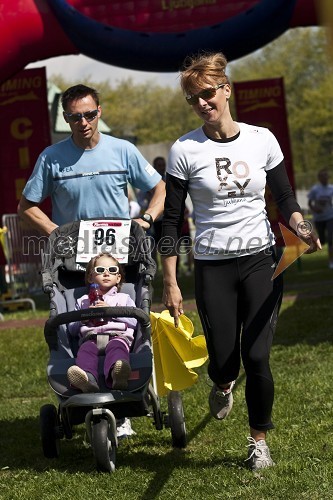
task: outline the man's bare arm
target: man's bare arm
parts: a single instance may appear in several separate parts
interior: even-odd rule
[[[38,206],[38,204],[31,202],[22,196],[18,206],[18,215],[26,222],[32,227],[36,229],[43,235],[49,236],[52,231],[58,227],[58,226],[51,221],[47,216]]]

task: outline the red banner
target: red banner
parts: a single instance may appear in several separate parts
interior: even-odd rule
[[[1,166],[0,175],[2,190],[0,201],[0,215],[11,213],[16,213],[18,202],[25,184],[31,173],[40,152],[51,143],[47,96],[47,89],[45,67],[21,71],[0,86],[0,134],[2,145],[0,152],[0,160]]]
[[[3,214],[16,213],[18,202],[25,184],[31,173],[40,152],[51,143],[47,95],[46,73],[44,68],[37,68],[21,71],[0,86],[0,134],[2,147],[0,149],[0,184],[1,188],[0,207],[0,223]],[[42,209],[49,213],[49,204],[45,204]]]
[[[277,79],[258,80],[234,83],[234,89],[237,117],[238,121],[265,127],[269,129],[276,137],[282,149],[284,156],[287,173],[291,184],[295,191],[295,185],[292,164],[292,159],[289,134],[283,82],[283,78],[275,78]],[[267,188],[266,193],[266,206],[269,218],[279,246],[284,246],[283,239],[277,222],[286,223],[279,214],[277,207],[272,197],[271,191]]]

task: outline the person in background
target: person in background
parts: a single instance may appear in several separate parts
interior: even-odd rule
[[[328,246],[329,269],[333,269],[333,202],[332,204],[333,196],[333,184],[329,184],[329,174],[328,170],[324,168],[318,172],[318,183],[311,188],[308,194],[308,205],[313,215],[313,220],[315,224],[321,243],[324,244],[327,242]]]
[[[185,204],[183,224],[180,235],[180,240],[179,240],[181,244],[179,249],[179,253],[177,263],[177,275],[179,275],[180,269],[181,254],[184,253],[185,255],[185,264],[187,268],[185,272],[185,276],[192,276],[193,262],[192,239],[190,224],[190,212],[187,206]]]
[[[128,194],[129,210],[129,214],[131,219],[136,219],[140,217],[141,213],[141,208],[138,202],[137,201],[132,189],[130,190],[129,188]]]
[[[162,225],[162,214],[160,217],[156,218],[152,226],[149,230],[147,234],[152,237],[152,256],[156,263],[158,268],[157,247],[158,243],[161,237]],[[157,172],[161,175],[162,179],[165,180],[165,176],[166,162],[165,158],[161,156],[156,156],[153,161],[153,166]],[[145,211],[151,200],[152,192],[145,192],[139,191],[137,194],[138,203],[139,203],[143,211]]]
[[[166,163],[166,162],[165,158],[161,156],[156,156],[153,161],[153,165],[156,171],[161,175],[162,179],[166,180],[165,179]]]
[[[183,301],[176,274],[177,248],[183,221],[187,193],[192,201],[196,232],[194,243],[195,293],[198,311],[206,339],[209,356],[208,374],[213,383],[209,398],[210,415],[221,421],[229,415],[233,405],[233,389],[239,374],[241,359],[246,373],[245,396],[248,410],[249,428],[247,464],[253,471],[274,465],[266,439],[267,431],[273,428],[271,416],[274,397],[274,385],[269,360],[271,347],[283,290],[281,274],[272,279],[277,262],[274,237],[265,208],[265,188],[267,183],[287,223],[309,245],[308,254],[321,248],[319,239],[309,223],[305,221],[288,180],[282,151],[275,137],[268,129],[237,122],[231,116],[229,105],[232,89],[226,70],[227,61],[223,53],[200,53],[186,59],[180,75],[181,86],[187,102],[202,121],[203,125],[178,139],[171,148],[167,164],[165,203],[162,234],[159,250],[162,256],[164,287],[163,300],[177,327],[179,317],[183,312]]]
[[[160,174],[154,169],[133,144],[125,140],[99,133],[98,125],[102,112],[98,93],[95,89],[79,83],[67,89],[61,96],[64,118],[71,130],[71,136],[66,139],[48,147],[39,155],[33,171],[24,188],[18,207],[18,215],[42,234],[47,236],[60,225],[73,221],[106,217],[117,218],[130,218],[127,184],[143,191],[150,191],[151,197],[145,212],[135,220],[147,231],[163,211],[165,192],[165,184]],[[50,219],[39,206],[48,196],[52,200],[52,215]],[[128,418],[120,432],[131,434],[130,422]]]

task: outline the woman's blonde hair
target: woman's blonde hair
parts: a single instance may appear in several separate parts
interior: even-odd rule
[[[213,81],[217,84],[225,83],[230,84],[230,81],[225,73],[227,65],[227,60],[223,53],[219,52],[215,53],[209,52],[202,52],[195,55],[187,56],[180,72],[180,84],[185,94],[190,94],[192,90],[199,87],[203,87]]]
[[[92,284],[91,283],[91,279],[95,266],[96,268],[96,263],[100,257],[106,256],[113,260],[114,264],[118,266],[121,278],[118,284],[116,285],[118,290],[123,282],[125,277],[124,269],[123,265],[118,262],[110,253],[106,252],[102,252],[97,255],[91,259],[87,265],[85,273],[85,281],[86,285]]]

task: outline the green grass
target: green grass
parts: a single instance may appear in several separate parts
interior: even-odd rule
[[[332,290],[333,272],[327,269],[327,254],[325,250],[319,254],[302,257],[301,266],[294,264],[285,273],[285,299],[282,306],[271,357],[271,365],[275,380],[276,394],[273,417],[276,428],[269,435],[269,443],[276,466],[256,474],[247,470],[244,463],[246,457],[247,413],[244,398],[244,373],[240,374],[235,393],[234,409],[226,421],[218,422],[211,418],[208,411],[207,397],[210,389],[206,378],[206,365],[199,370],[199,382],[183,392],[188,440],[186,451],[172,449],[170,432],[167,428],[157,432],[150,419],[145,417],[132,419],[132,424],[138,435],[120,443],[117,453],[116,470],[112,475],[96,473],[91,449],[84,445],[84,426],[78,427],[73,439],[61,441],[61,453],[59,459],[49,460],[42,456],[38,418],[40,406],[52,402],[56,404],[56,398],[47,383],[45,374],[48,352],[41,327],[35,328],[25,326],[24,320],[35,316],[31,311],[5,314],[6,319],[22,318],[22,328],[0,330],[0,499],[51,500],[78,498],[84,500],[93,498],[121,500],[183,499],[188,500],[232,499],[241,500],[328,500],[333,498],[333,384],[331,377],[333,360],[332,325]],[[188,300],[192,297],[193,278],[181,278],[184,296]],[[196,313],[189,310],[188,314],[194,322],[197,334],[202,332]],[[155,300],[160,303],[161,280],[159,275],[155,283]],[[46,317],[46,304],[41,298],[37,316]]]

